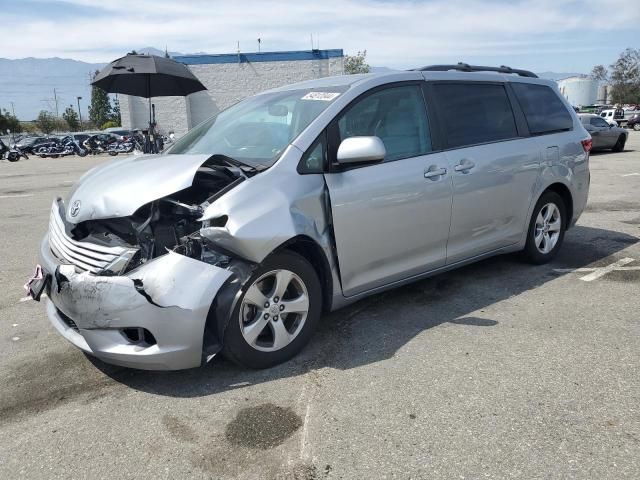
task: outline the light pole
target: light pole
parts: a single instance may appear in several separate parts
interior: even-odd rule
[[[80,101],[82,98],[81,96],[77,96],[77,101],[79,118],[80,128],[82,131],[82,119],[80,105]]]

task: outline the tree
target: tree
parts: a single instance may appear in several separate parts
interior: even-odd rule
[[[8,130],[14,133],[18,133],[22,131],[22,128],[18,119],[13,115],[9,111],[5,110],[4,111],[0,110],[0,133],[3,134]]]
[[[610,66],[611,72],[610,76],[611,92],[611,97],[614,103],[640,103],[640,49],[627,48],[620,56],[617,61]]]
[[[591,72],[590,77],[595,80],[602,81],[607,81],[608,79],[608,70],[602,65],[598,65],[594,66]]]
[[[99,126],[100,130],[104,130],[108,128],[118,127],[121,125],[113,120],[108,120],[108,121]]]
[[[39,113],[35,123],[39,129],[41,131],[45,134],[51,133],[56,127],[56,119],[53,113],[43,110],[39,112]]]
[[[92,123],[97,127],[108,121],[111,117],[112,109],[108,94],[106,91],[93,85],[91,95],[91,103],[89,107],[89,117]],[[100,71],[95,71],[94,78],[99,72]]]
[[[63,118],[66,122],[68,126],[71,131],[77,131],[80,127],[78,116],[72,105],[69,105],[65,110],[62,115]]]
[[[356,55],[352,56],[349,55],[345,55],[344,60],[344,74],[350,74],[369,73],[370,67],[366,62],[366,55],[367,53],[365,49],[363,52],[358,51]]]

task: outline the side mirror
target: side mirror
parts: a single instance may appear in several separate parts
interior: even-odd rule
[[[339,146],[337,153],[337,161],[341,164],[350,164],[378,162],[383,161],[386,155],[386,149],[381,139],[376,136],[362,136],[358,137],[350,137],[343,140]]]
[[[609,128],[613,128],[614,126],[615,125],[610,123],[609,126]]]

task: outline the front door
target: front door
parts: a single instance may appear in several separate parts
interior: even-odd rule
[[[593,144],[593,148],[606,148],[613,147],[617,140],[618,134],[614,132],[609,123],[600,117],[590,117],[589,121],[589,125],[587,128],[592,137]]]
[[[419,84],[391,86],[376,90],[351,104],[330,129],[331,134],[337,137],[332,143],[336,145],[343,139],[353,136],[379,136],[385,145],[386,155],[384,162],[325,174],[330,196],[337,253],[344,296],[350,296],[404,279],[443,266],[446,258],[446,245],[450,223],[452,192],[449,166],[444,153],[432,153],[431,139],[422,90]]]

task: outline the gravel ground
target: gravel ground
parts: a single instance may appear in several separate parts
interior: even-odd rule
[[[294,360],[267,371],[247,371],[217,357],[204,368],[172,373],[150,373],[110,366],[84,356],[53,331],[40,304],[23,300],[22,285],[36,262],[38,244],[46,229],[51,198],[66,191],[88,168],[109,158],[32,159],[15,163],[0,163],[0,478],[210,478],[214,479],[511,478],[640,478],[640,270],[598,270],[626,257],[634,260],[625,267],[640,266],[640,132],[631,132],[626,152],[591,155],[592,184],[589,204],[578,225],[568,232],[561,253],[552,264],[532,268],[512,256],[498,257],[367,299],[325,317],[311,344]],[[593,268],[604,274],[591,282],[582,279],[590,273],[576,268]]]

